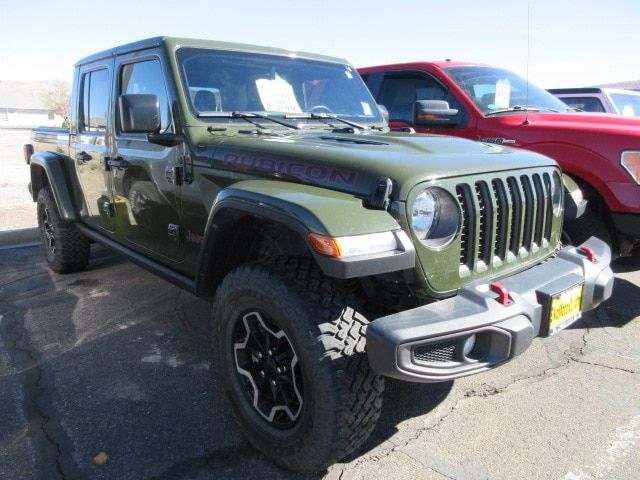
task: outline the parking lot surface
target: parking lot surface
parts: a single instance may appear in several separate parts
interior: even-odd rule
[[[637,479],[640,468],[640,270],[617,264],[613,298],[573,326],[548,339],[536,339],[530,349],[507,365],[477,376],[443,384],[423,385],[387,381],[382,418],[372,438],[356,455],[316,475],[304,476],[281,471],[248,445],[233,417],[219,383],[208,330],[209,304],[161,280],[120,257],[94,245],[90,266],[85,272],[62,276],[50,272],[37,247],[0,248],[0,479],[199,479],[239,478],[550,479]]]

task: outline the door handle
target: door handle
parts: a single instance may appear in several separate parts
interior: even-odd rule
[[[102,164],[107,172],[113,168],[119,169],[119,170],[128,168],[131,165],[128,161],[120,157],[114,158],[108,157],[104,157]]]
[[[87,163],[88,161],[92,160],[92,156],[85,152],[86,151],[77,152],[75,157],[78,165],[83,165]]]

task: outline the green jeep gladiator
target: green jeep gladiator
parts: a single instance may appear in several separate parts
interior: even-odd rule
[[[153,38],[92,55],[75,65],[70,131],[37,128],[25,150],[31,170],[31,187],[47,262],[58,274],[82,270],[89,261],[91,242],[101,243],[190,292],[213,299],[212,320],[217,369],[243,429],[251,443],[284,468],[316,472],[356,450],[372,432],[380,415],[385,376],[412,382],[440,382],[478,373],[502,364],[526,350],[536,336],[553,335],[610,296],[613,283],[609,247],[594,237],[579,247],[561,245],[563,206],[562,175],[555,162],[538,154],[458,138],[393,131],[354,68],[341,59],[253,46],[174,38]]]

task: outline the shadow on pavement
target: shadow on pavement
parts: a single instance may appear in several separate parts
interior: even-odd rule
[[[48,271],[38,248],[28,248],[0,251],[0,340],[8,354],[1,364],[0,402],[0,478],[190,479],[237,478],[321,478],[323,474],[297,475],[279,469],[248,444],[233,417],[217,375],[208,333],[209,303],[184,292],[103,249],[94,247],[89,268],[81,273],[61,276]],[[372,449],[396,433],[399,422],[431,411],[445,399],[453,384],[424,385],[387,381],[382,417],[372,437],[352,458]],[[106,463],[95,461],[106,454]]]

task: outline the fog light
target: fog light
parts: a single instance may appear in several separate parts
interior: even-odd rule
[[[468,357],[471,352],[475,346],[476,342],[476,334],[472,335],[466,339],[463,345],[463,353],[464,357]]]

